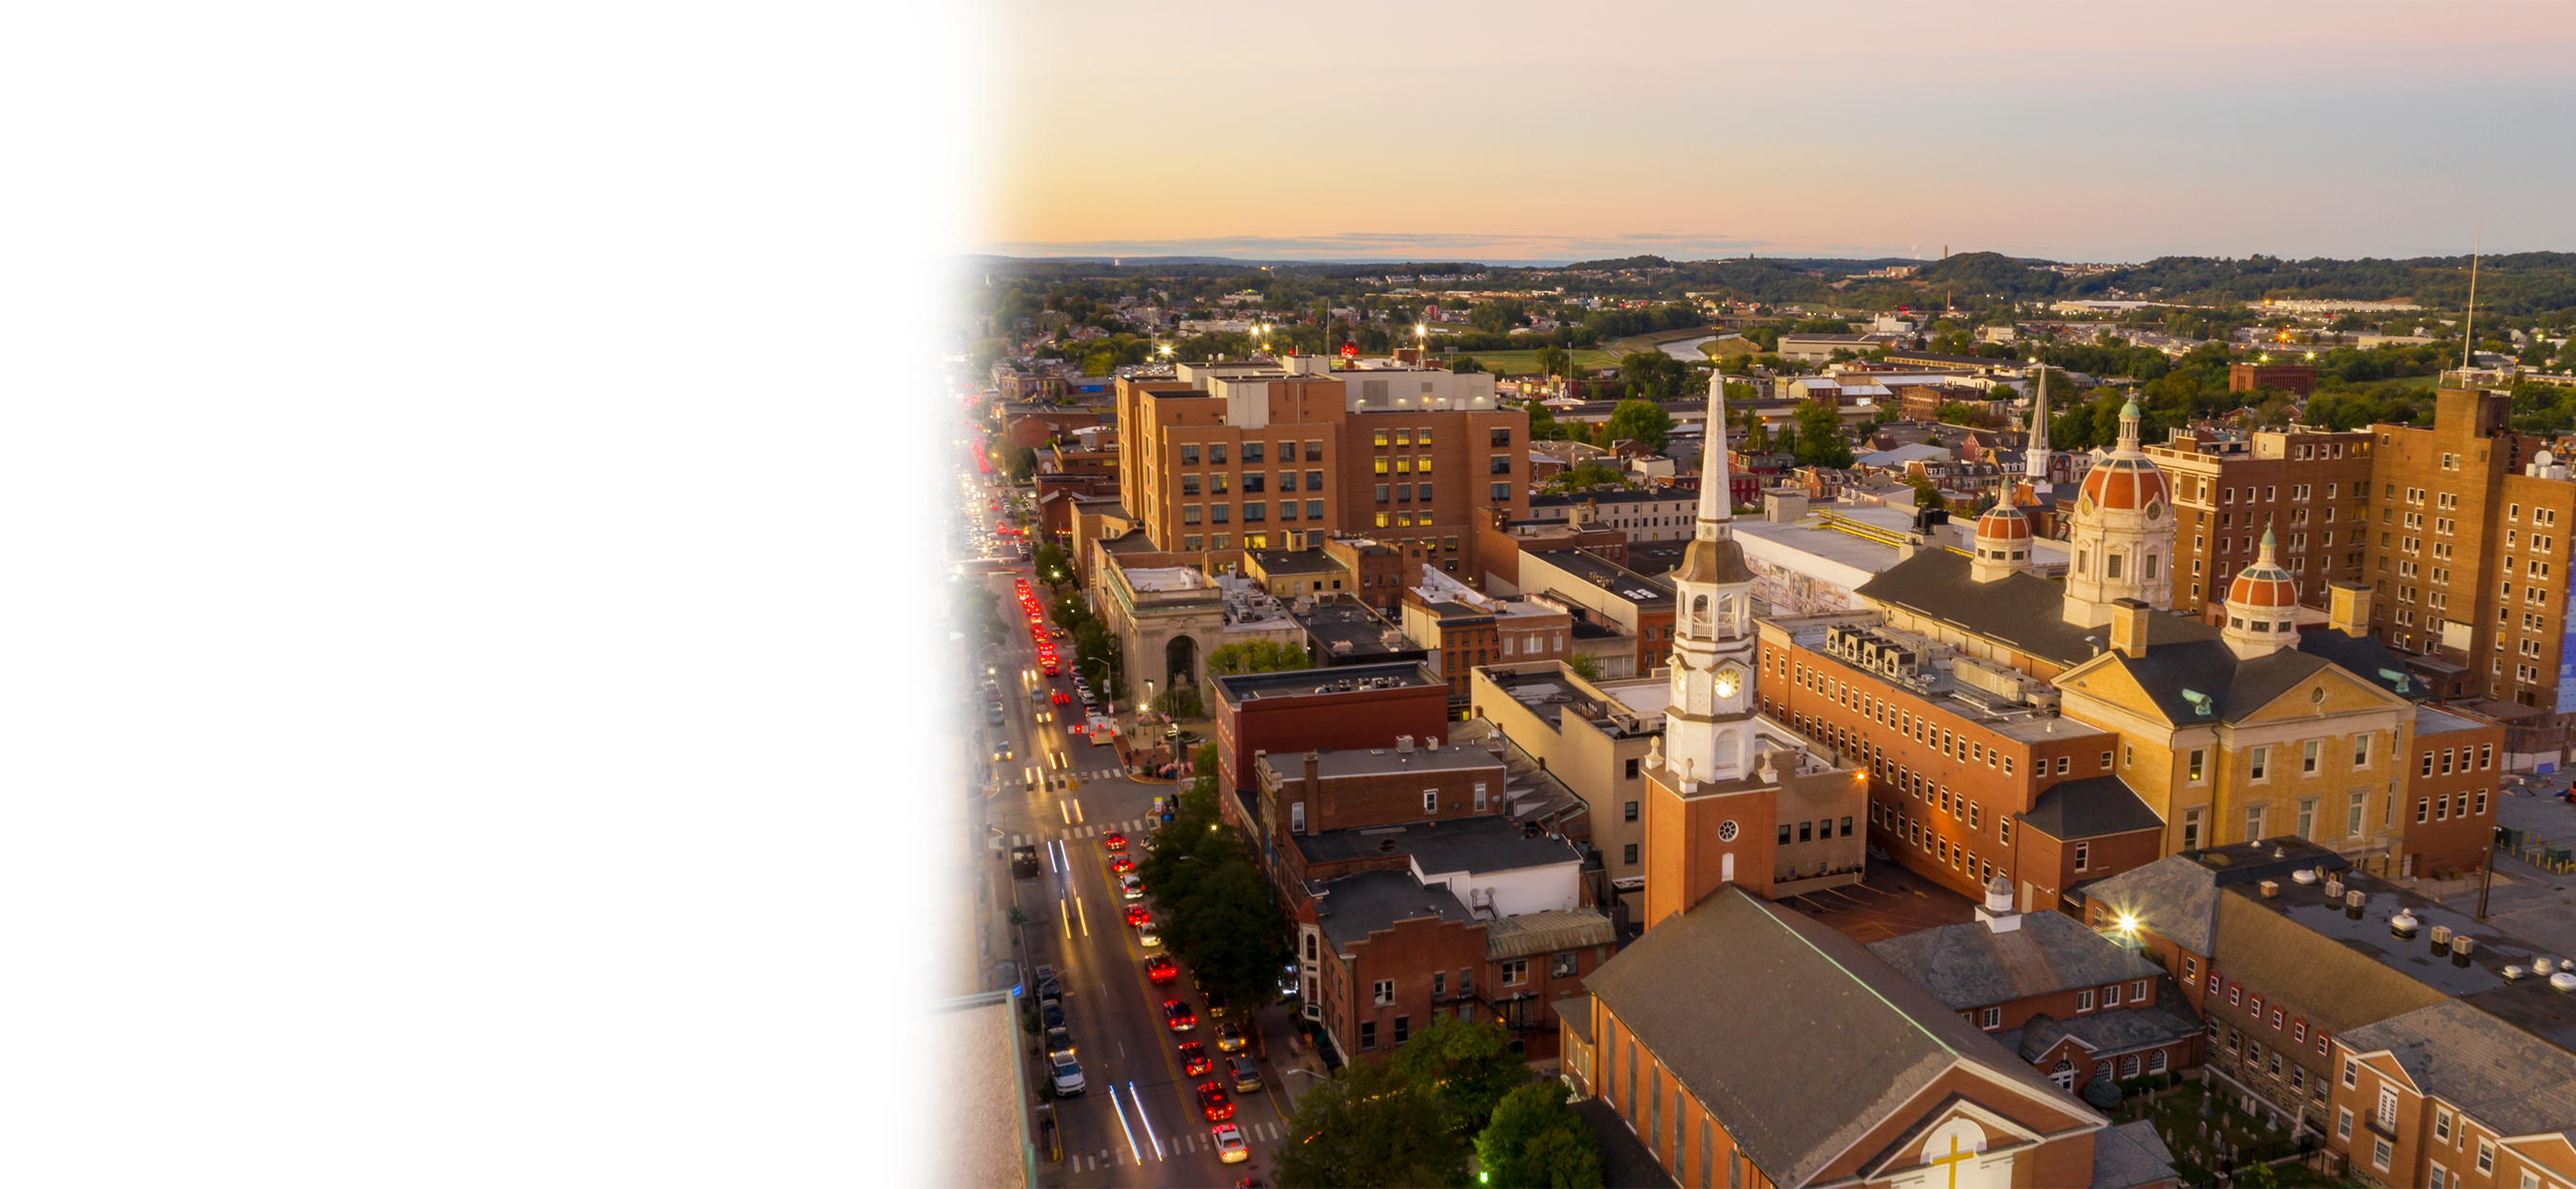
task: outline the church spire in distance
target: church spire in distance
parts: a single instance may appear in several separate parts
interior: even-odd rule
[[[2030,482],[2035,495],[2049,491],[2049,459],[2050,451],[2047,439],[2048,417],[2046,385],[2047,370],[2043,364],[2040,370],[2038,392],[2034,407],[2030,436],[2026,451],[2025,476]]]

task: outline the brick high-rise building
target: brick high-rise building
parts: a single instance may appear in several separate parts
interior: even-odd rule
[[[2171,570],[2171,607],[2198,613],[2210,602],[2221,599],[2233,574],[2253,562],[2260,537],[2268,529],[2277,535],[2276,557],[2297,577],[2304,601],[2323,609],[2327,582],[2363,580],[2374,433],[2295,430],[2256,432],[2245,438],[2195,438],[2178,431],[2173,441],[2143,449],[2166,474],[2180,515]]]
[[[1240,569],[1242,550],[1319,547],[1332,533],[1360,533],[1403,552],[1404,564],[1430,563],[1473,582],[1475,528],[1497,507],[1516,519],[1528,517],[1527,415],[1498,405],[1491,375],[1394,366],[1333,370],[1323,358],[1179,366],[1174,380],[1121,380],[1117,399],[1122,493],[1159,550],[1191,556],[1206,573]]]
[[[2576,489],[2563,464],[2540,466],[2543,441],[2509,429],[2510,400],[2505,394],[2448,388],[2437,393],[2435,423],[2428,428],[2375,424],[2366,581],[2373,586],[2372,622],[2382,640],[2398,652],[2459,667],[2456,673],[2431,664],[2438,695],[2490,697],[2559,713],[2576,710],[2576,688],[2565,653],[2569,610],[2568,529],[2576,524]]]

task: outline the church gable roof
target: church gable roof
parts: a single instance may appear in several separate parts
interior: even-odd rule
[[[1979,920],[1900,935],[1867,946],[1868,951],[1924,987],[1951,1010],[1963,1010],[2063,991],[2162,976],[2163,970],[2063,914],[2051,911],[2020,914],[2021,927],[1998,933]]]
[[[1969,1065],[1987,1080],[2024,1088],[2036,1101],[2059,1104],[2065,1097],[2022,1062],[1935,997],[1840,933],[1729,886],[1659,924],[1584,981],[1588,989],[1724,1125],[1767,1178],[1786,1187],[1803,1183],[1951,1071]],[[1728,1026],[1748,1019],[1763,1021],[1759,1028]],[[2081,1109],[2070,1101],[2050,1109]]]

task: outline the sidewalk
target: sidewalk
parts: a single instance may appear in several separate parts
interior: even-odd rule
[[[1304,1044],[1295,1026],[1295,1006],[1275,1004],[1256,1013],[1265,1053],[1272,1070],[1272,1092],[1276,1097],[1283,1119],[1294,1116],[1297,1099],[1328,1075],[1320,1057]]]

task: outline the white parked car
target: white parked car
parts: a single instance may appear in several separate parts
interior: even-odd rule
[[[1083,1094],[1086,1088],[1085,1078],[1079,1065],[1069,1053],[1052,1059],[1052,1085],[1057,1096],[1069,1096]]]

